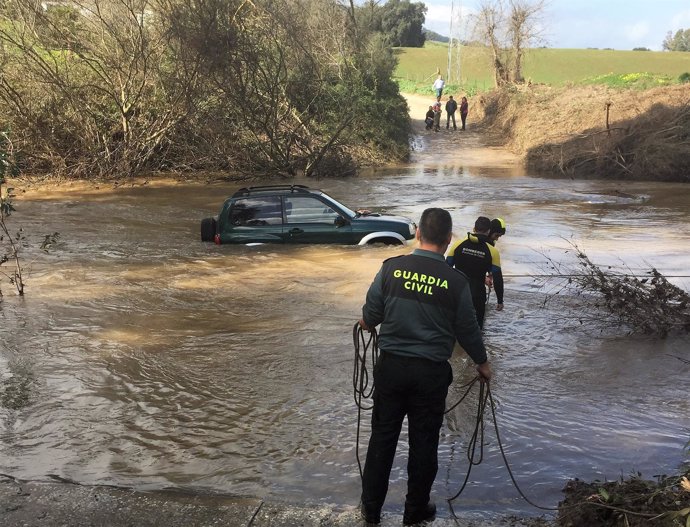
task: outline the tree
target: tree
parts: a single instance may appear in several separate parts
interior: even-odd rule
[[[383,8],[381,0],[367,0],[359,7],[354,10],[359,27],[371,33],[378,32],[382,32],[382,24]]]
[[[680,29],[674,34],[670,31],[668,32],[666,37],[662,44],[663,49],[669,51],[682,51],[686,52],[690,51],[690,29],[685,30]]]
[[[0,270],[0,274],[6,276],[21,297],[24,293],[23,269],[21,265],[19,255],[23,234],[21,227],[16,234],[11,234],[8,222],[8,218],[14,210],[13,201],[13,189],[6,186],[6,176],[15,176],[19,173],[14,157],[14,152],[12,143],[7,132],[3,131],[0,134],[0,266],[11,261],[13,266],[13,270],[6,272]],[[0,287],[0,297],[3,295]]]
[[[388,43],[392,46],[421,47],[424,45],[425,37],[423,31],[423,26],[427,9],[423,3],[412,3],[408,0],[389,0],[385,5],[383,9],[382,22],[382,29],[387,38]]]
[[[170,68],[171,55],[166,30],[155,23],[157,6],[150,0],[72,0],[70,10],[47,10],[33,0],[10,0],[1,14],[0,39],[6,49],[4,74],[0,83],[0,98],[13,118],[13,130],[22,134],[17,140],[18,145],[30,145],[36,165],[80,176],[97,176],[128,175],[160,167],[160,155],[174,131],[188,116],[191,109],[189,95],[199,80],[198,73],[183,64]]]
[[[526,0],[509,0],[510,10],[508,32],[512,49],[512,57],[513,61],[512,68],[510,72],[510,80],[516,83],[520,83],[524,81],[522,74],[522,62],[524,54],[528,46],[536,44],[541,41],[541,27],[538,22],[541,14],[544,10],[545,0],[532,1]]]
[[[475,38],[491,48],[495,83],[497,87],[509,82],[519,83],[524,81],[522,73],[522,63],[526,50],[543,42],[541,19],[546,7],[546,0],[483,0],[479,5],[479,9],[474,18],[474,28]]]
[[[384,4],[379,0],[367,0],[357,10],[357,17],[360,27],[370,32],[379,32],[383,34],[388,45],[395,47],[423,47],[425,40],[425,34],[423,27],[427,10],[426,6],[420,2],[413,3],[408,0],[389,0]]]

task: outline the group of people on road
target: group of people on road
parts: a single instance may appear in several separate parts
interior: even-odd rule
[[[445,83],[440,74],[433,85],[433,89],[436,95],[436,101],[429,108],[425,116],[425,126],[427,130],[433,130],[437,132],[441,130],[442,96]],[[458,104],[451,94],[445,104],[446,118],[446,129],[449,129],[451,120],[452,120],[453,130],[457,130],[455,113],[458,109]],[[468,113],[468,102],[467,97],[463,96],[460,103],[461,130],[466,130],[466,121]]]
[[[504,219],[477,218],[473,232],[452,245],[452,221],[449,211],[439,208],[430,208],[423,211],[416,235],[419,245],[412,253],[385,260],[368,290],[359,325],[369,332],[378,325],[379,358],[375,365],[371,433],[362,479],[361,514],[366,523],[378,525],[388,489],[390,474],[404,418],[408,418],[408,481],[403,520],[404,526],[432,520],[437,509],[429,497],[438,469],[438,442],[445,409],[445,401],[453,375],[449,362],[456,340],[475,363],[479,379],[483,384],[491,381],[492,373],[482,336],[487,285],[492,284],[496,291],[499,311],[503,309],[503,282],[496,242],[507,231]]]

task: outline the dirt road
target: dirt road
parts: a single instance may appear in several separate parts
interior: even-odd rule
[[[403,94],[408,103],[415,139],[411,163],[438,164],[469,167],[498,168],[510,168],[521,171],[523,166],[522,159],[505,148],[498,146],[492,146],[491,140],[477,123],[475,117],[478,112],[473,113],[472,101],[470,101],[469,112],[465,131],[460,130],[460,118],[459,111],[455,112],[458,130],[452,130],[452,121],[449,129],[445,129],[447,117],[445,110],[445,104],[448,99],[444,94],[442,98],[443,109],[440,132],[425,130],[424,119],[426,113],[435,100],[432,95],[426,96],[418,94]]]

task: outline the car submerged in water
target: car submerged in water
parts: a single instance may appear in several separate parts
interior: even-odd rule
[[[201,221],[201,241],[213,241],[217,244],[278,243],[314,243],[364,245],[375,243],[395,245],[404,244],[415,237],[417,225],[408,218],[375,213],[365,210],[353,211],[322,191],[302,185],[275,185],[242,188],[225,201],[217,217],[206,218]]]

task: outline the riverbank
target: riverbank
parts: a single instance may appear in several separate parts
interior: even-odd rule
[[[546,85],[513,86],[476,96],[469,101],[487,132],[500,139],[503,144],[524,161],[526,167],[533,173],[553,173],[577,178],[590,178],[622,180],[690,182],[690,169],[687,160],[690,155],[690,83],[680,85],[664,86],[646,90],[616,89],[601,85],[556,88]]]
[[[521,166],[533,173],[565,175],[577,179],[594,178],[603,179],[690,182],[690,168],[687,162],[690,151],[687,139],[690,135],[690,83],[643,90],[615,89],[602,85],[556,88],[546,85],[530,85],[512,86],[477,95],[469,99],[468,130],[459,141],[451,144],[437,141],[439,160],[461,156],[463,164],[482,166],[505,165]],[[415,131],[419,135],[425,134],[423,116],[433,102],[433,96],[406,95]],[[445,132],[446,113],[443,109],[441,132]],[[444,94],[441,102],[445,105],[448,94]],[[459,99],[462,93],[452,94]]]

